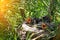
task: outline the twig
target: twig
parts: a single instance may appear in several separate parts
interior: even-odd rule
[[[35,40],[41,37],[44,37],[44,34],[39,35],[41,36],[36,36],[38,37],[31,39],[34,40]]]

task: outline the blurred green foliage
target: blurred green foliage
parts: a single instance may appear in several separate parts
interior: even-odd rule
[[[51,3],[47,0],[26,0],[25,4],[25,8],[27,12],[25,13],[30,15],[27,15],[31,17],[35,17],[39,18],[43,16],[48,14],[48,5]]]

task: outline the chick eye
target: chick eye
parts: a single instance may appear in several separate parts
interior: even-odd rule
[[[42,27],[46,27],[45,23],[44,25],[43,23]]]
[[[26,21],[27,23],[31,23],[31,18],[27,18]]]
[[[42,29],[46,29],[47,25],[44,23],[42,23]]]

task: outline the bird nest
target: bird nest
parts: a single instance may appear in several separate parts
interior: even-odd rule
[[[30,40],[37,40],[38,39],[43,40],[47,40],[51,38],[56,36],[56,33],[57,27],[55,23],[56,22],[54,22],[47,16],[43,17],[42,19],[40,18],[27,18],[27,20],[25,20],[22,24],[22,29],[23,27],[22,32],[19,33],[24,34],[23,36],[25,37],[20,39],[23,40],[24,39],[25,40],[27,36],[26,35],[27,31],[28,32],[32,33],[30,34],[30,38],[31,36]]]

